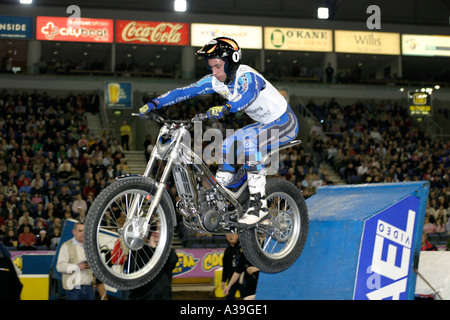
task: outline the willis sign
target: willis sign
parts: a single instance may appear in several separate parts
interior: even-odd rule
[[[189,45],[189,24],[185,23],[163,22],[134,21],[116,20],[116,43],[135,43],[148,44],[171,45]]]

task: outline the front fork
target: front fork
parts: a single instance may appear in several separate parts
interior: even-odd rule
[[[140,215],[141,207],[144,195],[138,194],[136,195],[131,204],[127,214],[127,221],[124,227],[125,233],[129,230],[135,230],[135,226],[139,226],[139,237],[136,232],[132,236],[133,239],[140,239],[138,246],[130,249],[137,250],[143,242],[142,240],[147,236],[150,229],[150,221],[162,197],[166,187],[167,181],[171,173],[171,170],[174,163],[178,156],[178,152],[182,138],[181,134],[175,138],[176,140],[172,149],[170,152],[166,165],[159,182],[155,181],[156,187],[156,191],[150,204],[150,206],[145,214]],[[153,151],[143,175],[149,178],[154,165],[159,156]],[[151,195],[147,195],[147,200],[150,200]]]

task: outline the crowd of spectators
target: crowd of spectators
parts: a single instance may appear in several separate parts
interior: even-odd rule
[[[22,93],[3,90],[0,95],[0,238],[7,247],[21,249],[55,249],[58,245],[64,221],[69,218],[83,221],[96,195],[118,175],[123,173],[117,168],[124,156],[120,144],[112,139],[94,137],[90,132],[85,112],[96,112],[98,106],[92,104],[94,96],[85,94],[69,94],[65,97],[51,96],[44,92]]]
[[[306,199],[316,193],[318,187],[338,183],[330,178],[332,173],[323,168],[322,163],[327,163],[339,177],[341,183],[349,184],[403,182],[412,181],[429,181],[430,189],[424,228],[425,233],[446,235],[450,234],[450,141],[444,143],[437,138],[433,139],[414,124],[406,109],[396,102],[390,101],[356,101],[351,104],[341,106],[335,99],[318,105],[312,100],[300,108],[308,108],[314,115],[317,120],[311,129],[308,139],[302,145],[280,151],[280,169],[277,175],[292,182],[302,190]],[[213,97],[209,100],[182,102],[174,107],[168,108],[167,112],[170,118],[181,118],[192,117],[195,113],[207,110],[208,106],[220,104],[220,100]],[[251,119],[241,113],[226,116],[225,120],[214,122],[210,126],[221,130],[225,137],[227,128],[235,130],[251,123]],[[211,169],[213,173],[217,166],[213,164]]]
[[[117,141],[94,137],[90,134],[85,115],[92,110],[90,95],[81,94],[64,97],[51,97],[45,93],[10,93],[4,90],[0,95],[0,176],[2,180],[0,187],[0,236],[6,245],[18,248],[55,248],[64,220],[68,218],[83,220],[94,197],[118,175],[123,174],[120,169],[124,161],[124,152]],[[430,192],[426,213],[425,232],[447,234],[450,230],[449,208],[450,196],[450,142],[444,143],[427,135],[415,126],[404,108],[396,102],[386,101],[359,101],[342,107],[334,98],[328,102],[318,105],[312,100],[300,108],[308,108],[315,116],[317,120],[304,144],[280,152],[280,169],[277,175],[292,182],[303,191],[305,198],[312,196],[319,186],[335,184],[321,164],[327,162],[346,184],[414,181],[429,180]],[[205,99],[191,99],[166,109],[167,116],[174,119],[192,118],[197,112],[205,112],[208,107],[221,103],[219,96],[210,96]],[[225,120],[205,123],[205,130],[208,126],[221,130],[225,137],[228,129],[236,130],[250,123],[251,119],[241,113],[226,116]],[[155,140],[148,136],[145,144],[149,152]],[[175,201],[174,187],[169,182],[168,189]],[[212,173],[217,169],[217,162],[210,165]],[[205,147],[211,142],[203,141]]]
[[[312,162],[316,167],[322,161],[326,161],[339,174],[341,179],[348,184],[415,181],[429,181],[430,187],[430,192],[427,206],[424,231],[431,234],[437,233],[444,234],[450,233],[450,216],[448,211],[450,200],[450,140],[444,143],[437,138],[432,138],[416,126],[407,112],[399,103],[391,101],[357,101],[352,104],[341,106],[335,99],[331,99],[328,103],[318,104],[311,100],[304,107],[309,109],[322,125],[318,124],[311,129],[308,144],[311,149]]]

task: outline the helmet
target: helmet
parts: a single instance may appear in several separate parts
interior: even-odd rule
[[[230,76],[235,73],[239,66],[241,62],[241,56],[242,58],[241,50],[235,40],[225,37],[219,37],[212,40],[195,53],[196,55],[203,56],[207,60],[210,58],[217,58],[221,59],[225,61],[225,71],[228,76]]]

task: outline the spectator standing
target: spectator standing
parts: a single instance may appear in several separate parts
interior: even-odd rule
[[[222,290],[224,290],[229,282],[230,282],[233,274],[234,273],[239,262],[239,260],[242,250],[239,241],[239,235],[235,233],[231,233],[226,235],[226,239],[228,243],[228,247],[225,249],[223,259],[222,286]],[[228,295],[224,298],[227,300],[234,300],[236,292],[238,289],[242,295],[244,291],[244,286],[237,281],[230,287]]]
[[[328,63],[328,65],[326,69],[325,70],[326,77],[327,81],[327,83],[332,83],[332,82],[334,71],[333,66],[332,68],[331,63]]]
[[[160,272],[148,283],[129,292],[129,300],[172,300],[172,290],[171,285],[173,274],[173,270],[178,262],[178,257],[176,254],[174,249],[171,249],[168,259]],[[152,233],[148,242],[148,246],[144,246],[140,251],[139,254],[146,257],[151,258],[157,244],[158,244],[160,236],[160,226],[158,225],[156,229]],[[144,260],[138,261],[135,257],[129,264],[132,271],[136,263],[141,268],[145,262]],[[142,255],[144,251],[146,255]]]
[[[23,286],[20,281],[17,275],[14,265],[11,260],[11,255],[7,249],[4,245],[0,243],[0,296],[0,300],[20,300],[20,296]]]
[[[227,286],[224,290],[224,294],[227,295],[230,293],[230,290],[233,285],[240,280],[242,273],[244,277],[245,289],[246,289],[242,296],[244,297],[244,300],[253,300],[256,292],[257,283],[259,275],[259,270],[248,261],[244,254],[240,255],[239,263],[235,271],[232,276],[230,281]]]
[[[131,128],[128,124],[126,120],[124,120],[121,127],[120,126],[121,141],[121,145],[124,150],[130,150],[129,147],[129,141],[131,132]]]
[[[83,245],[84,223],[78,222],[74,224],[73,233],[73,238],[63,243],[58,256],[56,270],[62,273],[62,285],[66,292],[66,300],[94,300],[95,298],[93,285],[94,283],[94,275],[87,262]],[[72,276],[77,272],[77,276]]]

